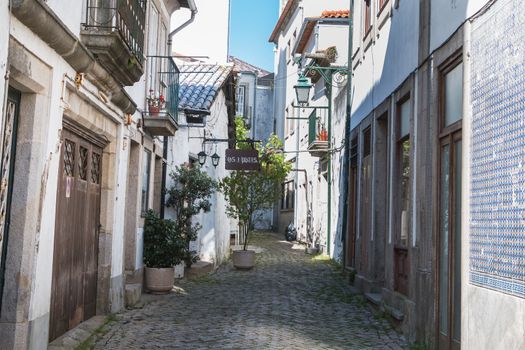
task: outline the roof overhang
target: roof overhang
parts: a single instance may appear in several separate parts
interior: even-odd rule
[[[187,115],[197,115],[201,116],[210,115],[211,113],[209,110],[201,109],[183,108],[184,113]]]
[[[300,0],[288,0],[284,8],[270,37],[268,41],[277,44],[278,37],[282,30],[288,23],[293,13],[298,6]]]
[[[168,12],[170,15],[172,14],[176,11],[182,8],[186,8],[190,10],[191,11],[195,11],[197,8],[194,0],[164,0],[164,3]]]

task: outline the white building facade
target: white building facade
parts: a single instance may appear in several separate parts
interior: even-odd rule
[[[335,1],[330,3],[330,9],[324,3],[312,1],[289,1],[282,4],[280,17],[270,38],[276,45],[275,62],[275,85],[274,112],[276,124],[275,131],[284,141],[284,150],[294,169],[283,186],[283,197],[278,208],[277,230],[281,233],[290,222],[298,229],[298,239],[320,249],[331,256],[340,259],[342,247],[341,238],[337,233],[340,199],[340,179],[342,167],[342,153],[346,115],[346,85],[344,75],[335,74],[337,66],[344,72],[348,56],[348,1]],[[313,84],[309,108],[298,108],[294,87],[297,83],[299,77],[308,64],[326,68],[323,73],[334,74],[333,79],[325,78],[318,73],[309,79]],[[331,148],[311,155],[308,150],[310,146],[320,140],[320,134],[323,134],[323,147],[329,144]],[[329,62],[312,58],[314,54],[323,55],[328,52],[332,54]],[[313,123],[314,129],[309,129]],[[313,122],[308,121],[311,116]]]
[[[519,194],[522,189],[520,163],[503,158],[521,149],[519,120],[521,102],[524,98],[519,77],[524,66],[522,6],[513,1],[364,1],[355,1],[353,24],[353,93],[351,118],[348,219],[345,242],[344,264],[350,274],[354,286],[365,294],[368,299],[389,313],[411,342],[433,349],[517,349],[523,347],[523,274],[520,270],[522,255],[520,238],[513,233],[522,229],[518,218],[521,206]]]
[[[2,205],[0,269],[0,349],[45,349],[49,343],[93,316],[119,311],[125,306],[126,283],[141,281],[142,256],[141,245],[142,208],[152,207],[155,202],[155,160],[162,157],[162,143],[155,139],[159,132],[173,133],[173,123],[168,115],[158,120],[157,130],[148,123],[147,90],[153,86],[145,77],[145,72],[152,72],[149,56],[166,56],[170,15],[182,6],[194,8],[193,1],[131,1],[128,7],[100,8],[97,2],[84,1],[81,5],[59,1],[28,1],[7,2],[0,6],[0,16],[7,27],[0,40],[0,65],[6,79],[0,91],[4,102],[2,106]],[[154,28],[156,33],[148,38],[148,31]]]

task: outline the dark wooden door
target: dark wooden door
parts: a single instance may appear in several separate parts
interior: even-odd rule
[[[360,272],[368,276],[368,267],[369,269],[368,258],[369,242],[371,235],[371,215],[372,179],[371,172],[372,158],[370,154],[362,159],[361,188],[360,215],[360,219],[359,223],[360,231],[361,256],[359,260],[360,264]]]
[[[102,149],[94,144],[64,128],[62,134],[61,160],[57,192],[55,240],[54,246],[52,292],[51,305],[50,342],[81,322],[95,315],[96,311],[96,300],[98,260],[98,232],[99,228],[101,164]]]
[[[439,269],[438,280],[439,284],[438,295],[438,313],[439,349],[459,349],[461,336],[461,198],[462,148],[461,131],[450,134],[441,140],[440,180],[439,185],[439,218],[438,265]]]
[[[18,117],[20,106],[21,93],[13,88],[9,88],[5,115],[3,127],[2,142],[2,151],[0,165],[0,259],[0,309],[1,311],[3,294],[6,264],[7,246],[9,234],[10,218],[10,212],[12,192],[12,181],[14,173],[14,165],[16,149],[16,137],[17,133]]]
[[[348,227],[346,235],[346,257],[345,262],[347,268],[355,268],[355,250],[356,228],[356,220],[357,198],[357,167],[353,163],[350,169],[349,188],[349,194]]]

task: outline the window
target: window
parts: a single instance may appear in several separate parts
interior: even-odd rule
[[[410,138],[409,134],[410,128],[410,100],[407,100],[398,106],[399,110],[399,120],[398,151],[398,164],[399,170],[398,174],[400,190],[399,193],[400,194],[399,201],[401,213],[400,214],[400,219],[399,234],[397,238],[397,244],[404,247],[408,247],[408,213],[410,190],[409,184],[410,180],[410,164],[409,160],[410,154]]]
[[[291,180],[282,184],[281,210],[293,210],[294,208],[295,192],[295,184],[293,180]]]
[[[287,44],[286,52],[287,62],[290,62],[291,54],[292,50],[291,52],[291,40],[289,40]]]
[[[243,116],[244,118],[245,110],[245,104],[246,90],[246,86],[242,85],[237,87],[236,96],[236,115],[239,116]]]
[[[381,13],[384,8],[385,8],[387,3],[388,3],[389,0],[378,0],[378,13]]]
[[[148,55],[153,55],[157,54],[157,47],[158,43],[157,41],[159,34],[159,12],[153,3],[150,9],[148,24]],[[149,88],[157,92],[159,91],[158,80],[157,72],[161,69],[157,66],[159,61],[151,58],[148,62],[148,84]]]
[[[372,27],[371,3],[371,0],[364,0],[363,9],[363,29],[364,27],[363,33],[363,37],[366,37],[370,31]]]
[[[144,215],[149,208],[149,186],[150,180],[151,152],[147,150],[144,150],[144,157],[142,165],[142,178],[141,201],[141,211]]]
[[[447,127],[462,119],[463,99],[463,65],[460,63],[444,75],[444,127]]]
[[[397,179],[396,199],[397,205],[394,206],[396,218],[394,256],[395,281],[394,289],[397,291],[406,295],[408,294],[408,272],[409,266],[408,253],[409,231],[409,226],[410,178],[410,150],[411,146],[410,141],[410,128],[411,100],[408,98],[401,102],[397,105],[398,127],[396,147],[397,151],[395,164]]]

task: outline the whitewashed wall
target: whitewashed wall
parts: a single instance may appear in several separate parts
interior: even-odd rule
[[[208,261],[219,265],[228,255],[229,249],[230,221],[225,212],[225,200],[223,194],[217,193],[211,197],[212,207],[210,212],[198,214],[194,221],[202,225],[197,238],[190,247],[196,250],[201,260]],[[188,162],[191,155],[194,159],[202,149],[202,139],[193,137],[203,137],[203,128],[195,128],[181,127],[175,136],[169,138],[168,155],[168,174],[178,166]],[[207,118],[207,137],[228,139],[228,119],[225,95],[221,89],[211,108],[211,114]],[[202,170],[214,179],[218,180],[226,176],[227,172],[224,168],[224,157],[227,143],[217,143],[217,152],[221,158],[217,168],[213,167],[210,157],[215,151],[215,146],[208,142],[205,150],[208,155],[207,160]],[[175,219],[172,208],[166,208],[166,218]],[[168,188],[174,184],[169,176],[166,183]],[[185,117],[181,113],[180,122],[185,124]]]
[[[284,148],[286,152],[307,148],[308,138],[308,122],[296,119],[294,132],[286,132],[286,107],[289,111],[288,115],[307,117],[310,110],[296,110],[292,112],[292,104],[295,99],[294,85],[297,83],[299,67],[291,60],[290,52],[286,50],[290,40],[292,50],[295,44],[294,34],[298,37],[304,18],[315,17],[320,17],[324,10],[335,10],[348,9],[349,2],[345,0],[331,1],[329,6],[324,2],[312,0],[303,0],[294,12],[288,24],[284,26],[277,39],[277,44],[275,52],[275,84],[274,113],[276,121],[276,134],[284,139]],[[313,228],[321,233],[322,242],[326,242],[327,215],[326,206],[327,197],[318,197],[327,193],[326,182],[322,187],[319,181],[324,182],[324,178],[318,179],[317,173],[318,165],[318,159],[311,158],[307,153],[293,153],[287,153],[287,160],[296,159],[296,168],[309,170],[308,180],[313,182],[305,187],[303,174],[294,172],[289,175],[289,179],[294,179],[296,184],[295,208],[294,213],[294,224],[298,229],[299,238],[304,240],[306,236],[306,187],[310,191],[309,196],[310,203],[316,203]],[[341,46],[340,56],[346,61],[346,54],[342,51],[348,48],[347,41],[344,36],[335,36],[328,32],[323,37],[321,44],[329,46],[336,45]],[[277,229],[281,232],[291,219],[287,213],[281,211]],[[312,41],[308,45],[307,51],[313,51],[318,47],[317,42]],[[311,103],[321,105],[327,105],[326,99]],[[316,36],[312,35],[311,40],[315,40]],[[319,50],[325,48],[319,46]]]
[[[50,86],[46,86],[48,94],[49,110],[41,111],[48,115],[48,123],[37,138],[30,142],[43,142],[46,150],[41,154],[35,154],[32,164],[36,166],[42,166],[44,172],[42,176],[45,181],[42,188],[42,193],[34,193],[34,197],[27,199],[28,205],[33,205],[41,200],[42,212],[40,227],[40,231],[34,233],[37,241],[38,249],[35,253],[34,273],[31,277],[33,282],[29,313],[29,322],[47,316],[50,310],[51,287],[53,263],[53,252],[55,225],[56,199],[58,171],[60,163],[60,131],[62,127],[62,118],[67,105],[61,101],[63,90],[63,81],[66,75],[71,79],[77,73],[55,51],[48,46],[30,30],[13,17],[11,36],[22,45],[28,48],[43,62],[51,67],[53,73]],[[110,202],[112,207],[106,208],[112,215],[113,226],[105,228],[114,235],[110,253],[112,263],[111,278],[123,277],[123,226],[119,221],[125,209],[125,182],[127,166],[125,155],[121,152],[122,138],[123,133],[119,132],[116,139],[117,147],[114,168],[109,170],[109,180],[116,193],[115,200]],[[118,124],[121,120],[121,116],[114,106],[106,106],[96,97],[88,101],[91,105],[95,105],[108,118]],[[116,298],[109,301],[116,309],[122,306],[123,285],[116,285],[112,287]],[[88,96],[97,89],[87,80],[79,92]],[[43,345],[47,344],[47,338],[42,340]]]
[[[372,42],[367,49],[363,41],[363,26],[361,17],[363,1],[355,1],[355,9],[353,41],[353,58],[354,74],[351,128],[354,128],[386,98],[417,68],[419,31],[419,1],[415,0],[399,1],[399,7],[395,8],[396,1],[390,1],[387,6],[391,6],[392,16],[380,27],[376,16],[377,10],[374,6],[372,12],[373,16]],[[377,2],[372,1],[373,7]]]
[[[229,18],[230,0],[195,0],[198,11],[194,21],[191,25],[191,31],[187,28],[176,34],[173,40],[173,47],[177,54],[196,56],[209,56],[209,63],[227,63],[228,49],[229,23]],[[190,11],[186,9],[181,9],[172,19],[172,28],[176,28],[190,18]]]

